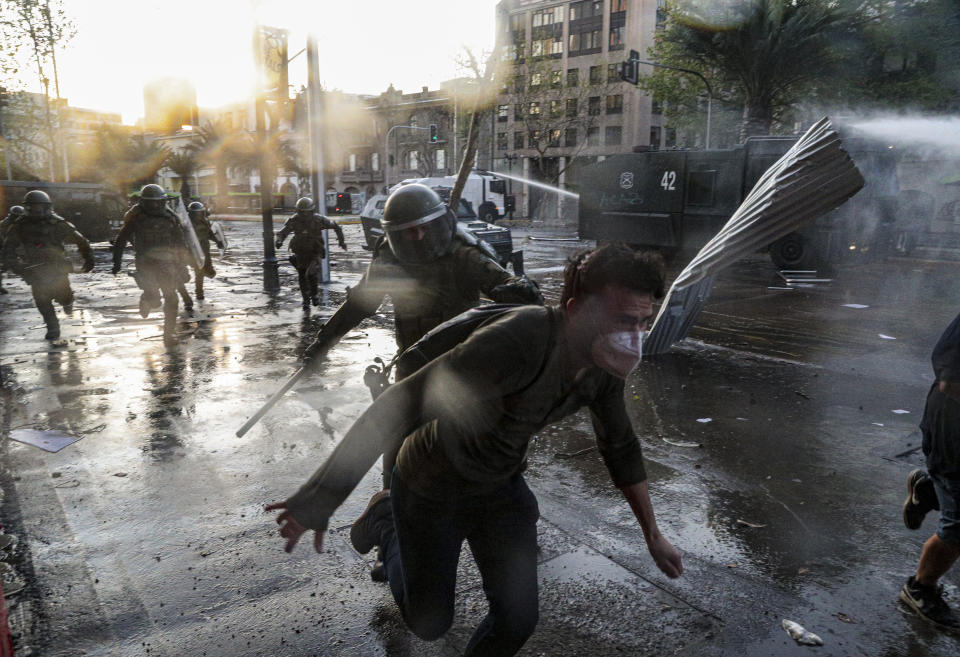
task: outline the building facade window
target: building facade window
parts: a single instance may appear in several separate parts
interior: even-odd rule
[[[549,138],[548,147],[559,147],[562,134],[562,129],[554,129],[549,131]]]
[[[413,150],[408,153],[408,160],[407,162],[409,170],[414,170],[418,169],[419,165],[419,153],[415,150]]]
[[[518,131],[514,133],[514,143],[513,148],[518,150],[525,148],[525,138],[524,132]]]
[[[608,146],[616,145],[620,145],[622,140],[622,128],[619,126],[607,126],[605,129],[604,143]]]
[[[550,118],[557,118],[563,115],[563,101],[559,100],[550,100]]]
[[[506,122],[509,117],[509,106],[506,104],[500,104],[497,108],[497,122]]]
[[[574,2],[570,4],[570,20],[573,21],[602,15],[603,4],[602,0],[585,0],[578,2]]]
[[[524,116],[524,105],[521,103],[519,103],[514,105],[514,120],[519,121],[523,120]]]
[[[595,126],[588,128],[587,133],[587,146],[599,146],[599,127]]]
[[[532,27],[538,27],[545,26],[563,22],[564,18],[564,5],[559,5],[554,7],[533,12],[532,17]]]
[[[653,99],[651,105],[651,113],[658,115],[662,114],[662,104],[659,100]]]
[[[651,126],[650,131],[650,146],[655,148],[659,148],[661,143],[662,130],[660,126]]]
[[[567,147],[575,147],[577,144],[577,139],[578,133],[577,128],[567,128],[565,132],[565,138],[564,145]]]
[[[606,114],[621,114],[623,111],[623,95],[608,95],[606,98]]]
[[[570,98],[566,100],[566,116],[569,118],[575,118],[578,114],[578,98]]]
[[[677,136],[676,129],[668,127],[665,132],[665,146],[669,148],[676,147],[677,143]]]
[[[539,143],[541,134],[540,130],[531,130],[529,133],[529,148],[537,148]]]
[[[529,103],[528,114],[531,116],[539,116],[541,113],[540,101],[534,101]]]
[[[590,66],[589,73],[589,82],[591,85],[600,84],[601,82],[601,69],[600,65]]]
[[[380,171],[379,156],[379,152],[375,152],[371,154],[371,171]]]
[[[610,7],[610,13],[613,14],[626,11],[627,0],[611,0]]]
[[[567,86],[573,88],[579,85],[579,68],[572,68],[567,70]]]
[[[578,54],[587,54],[597,52],[602,49],[601,32],[599,29],[591,29],[583,31],[571,32],[568,38],[568,50],[570,55],[574,56]]]
[[[588,100],[588,116],[599,116],[601,112],[601,106],[600,102],[601,100],[599,96],[595,97],[590,97]]]
[[[551,88],[560,88],[562,85],[562,73],[559,69],[551,71]]]
[[[537,90],[542,86],[543,82],[543,74],[540,72],[532,72],[531,77],[530,86],[531,90]]]
[[[496,138],[497,150],[508,150],[508,132],[498,132]]]
[[[612,50],[624,49],[625,25],[610,27],[608,48]]]
[[[445,170],[446,166],[445,157],[445,150],[439,149],[435,151],[435,156],[436,168],[441,171]]]
[[[618,82],[620,78],[619,73],[618,64],[614,63],[607,65],[607,82]]]
[[[509,17],[509,30],[514,33],[526,30],[526,16],[523,12],[518,14],[514,14]]]
[[[352,172],[357,170],[357,156],[354,152],[348,155],[348,170]]]

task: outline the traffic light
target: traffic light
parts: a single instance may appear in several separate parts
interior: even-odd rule
[[[429,124],[429,139],[432,144],[438,141],[438,130],[436,124]]]
[[[622,80],[635,85],[638,83],[638,62],[633,60],[625,60],[620,65],[620,77]]]

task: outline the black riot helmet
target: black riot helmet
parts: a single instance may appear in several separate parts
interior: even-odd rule
[[[158,215],[162,214],[165,207],[167,197],[163,188],[156,184],[147,184],[140,191],[139,205],[144,212],[150,215]]]
[[[433,260],[445,254],[449,248],[456,228],[456,218],[436,192],[423,184],[408,184],[394,191],[387,199],[381,224],[392,251],[401,262],[407,264],[422,264]]]
[[[205,207],[201,202],[197,201],[193,201],[188,205],[187,210],[188,213],[192,218],[194,215],[198,215],[202,217],[205,216]]]
[[[312,214],[315,210],[315,206],[313,200],[309,197],[301,197],[296,204],[296,209],[298,214],[301,213],[307,214],[308,213]]]
[[[53,215],[53,207],[52,202],[49,196],[46,192],[39,190],[31,190],[24,196],[23,203],[25,214],[34,217],[48,217]]]

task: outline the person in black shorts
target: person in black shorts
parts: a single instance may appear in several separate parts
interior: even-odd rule
[[[916,573],[907,580],[900,592],[900,599],[921,617],[942,629],[954,633],[960,633],[960,620],[943,599],[940,578],[947,573],[960,556],[960,314],[947,328],[933,350],[932,361],[936,379],[933,383],[927,397],[921,427],[923,435],[923,450],[926,457],[927,471],[915,470],[908,476],[908,497],[903,508],[904,523],[911,529],[918,529],[929,510],[939,509],[940,515],[936,531],[924,544]]]

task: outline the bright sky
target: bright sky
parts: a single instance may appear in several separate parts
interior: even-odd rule
[[[257,17],[262,24],[290,29],[290,56],[305,46],[308,31],[318,36],[321,81],[325,86],[355,93],[380,93],[391,83],[406,92],[419,91],[424,84],[435,90],[440,82],[462,74],[455,61],[466,45],[477,54],[491,50],[494,38],[494,11],[497,0],[414,0],[410,2],[384,0],[70,0],[63,4],[76,23],[77,35],[64,50],[57,51],[61,93],[74,106],[122,112],[124,123],[133,123],[143,115],[143,83],[157,77],[184,77],[194,82],[200,106],[212,107],[249,97],[253,68],[251,50],[252,26]],[[306,81],[306,54],[302,54],[290,64],[290,83],[297,86]],[[31,79],[30,90],[41,90]]]

